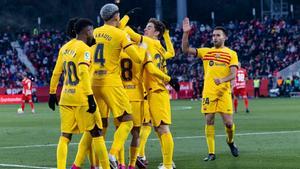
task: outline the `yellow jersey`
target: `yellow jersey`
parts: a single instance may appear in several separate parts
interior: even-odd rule
[[[121,80],[122,78],[123,85],[129,97],[130,101],[142,101],[144,97],[143,94],[143,64],[140,64],[136,63],[133,61],[132,60],[127,53],[123,52],[121,52],[121,60],[120,64],[121,68]],[[141,53],[141,56],[146,54]]]
[[[165,72],[164,64],[165,60],[164,56],[169,52],[164,49],[159,40],[157,40],[150,38],[149,37],[140,35],[133,31],[130,27],[126,27],[125,30],[130,36],[130,38],[134,41],[138,43],[141,43],[141,45],[147,46],[147,51],[150,56],[153,63],[157,68],[164,72]],[[159,90],[167,90],[165,86],[165,82],[161,79],[157,77],[152,75],[146,71],[144,71],[144,81],[147,92]]]
[[[91,60],[90,47],[86,45],[82,40],[73,39],[64,45],[63,45],[59,52],[58,58],[53,72],[50,84],[50,94],[55,94],[56,92],[60,77],[63,72],[64,76],[63,85],[59,105],[77,106],[83,106],[88,105],[87,99],[87,95],[93,94],[90,83],[89,72],[81,73],[81,66],[90,66]]]
[[[121,50],[125,50],[128,47],[132,45],[132,41],[131,41],[129,36],[123,31],[113,26],[105,24],[105,25],[95,29],[93,34],[96,41],[96,44],[92,48],[92,56],[94,57],[93,62],[93,75],[92,86],[122,86],[122,81],[120,76],[121,70],[120,65],[120,61],[121,57],[120,56]],[[135,59],[137,58],[132,58]]]
[[[203,62],[204,72],[204,84],[203,95],[206,96],[213,97],[217,97],[221,96],[226,92],[230,92],[231,90],[230,82],[220,83],[222,84],[217,85],[215,84],[214,79],[219,78],[223,78],[230,75],[230,66],[234,66],[238,67],[238,57],[236,52],[226,47],[225,47],[218,49],[214,47],[210,48],[199,48],[195,51],[197,51],[197,56],[201,58]]]

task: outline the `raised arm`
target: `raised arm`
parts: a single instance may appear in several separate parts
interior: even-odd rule
[[[122,30],[124,30],[129,20],[129,16],[126,15],[125,14],[119,22],[118,28]]]
[[[169,59],[175,56],[175,52],[171,39],[169,34],[169,30],[166,30],[163,35],[163,37],[165,41],[167,50],[165,54],[164,55],[165,60]]]
[[[187,54],[197,55],[197,50],[194,48],[189,47],[189,44],[188,39],[189,33],[191,29],[190,23],[189,22],[189,18],[186,17],[183,21],[183,25],[182,26],[183,30],[182,43],[182,51]]]
[[[124,30],[130,37],[133,41],[137,43],[141,43],[143,39],[143,36],[137,33],[128,26],[126,26]]]

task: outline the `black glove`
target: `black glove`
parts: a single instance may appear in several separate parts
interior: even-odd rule
[[[128,15],[132,20],[132,16],[133,18],[138,12],[142,10],[140,7],[136,7],[128,11],[125,15]]]
[[[86,111],[90,113],[94,113],[96,110],[96,104],[94,98],[94,97],[95,96],[91,95],[86,96],[88,97],[88,101],[89,109]]]
[[[55,110],[55,104],[58,105],[58,103],[57,99],[56,94],[51,94],[49,95],[48,104],[49,108],[53,110],[54,112]]]
[[[134,8],[127,12],[125,15],[128,15],[130,19],[129,20],[127,24],[129,26],[132,28],[132,27],[137,26],[137,19],[138,21],[137,17],[140,10],[141,12],[141,8],[139,7],[135,7],[137,8]]]
[[[177,78],[171,78],[171,81],[170,79],[169,83],[176,92],[179,92],[180,88],[180,85]]]
[[[168,30],[170,30],[170,26],[171,27],[169,23],[165,20],[162,20],[163,24],[165,25],[165,29]]]

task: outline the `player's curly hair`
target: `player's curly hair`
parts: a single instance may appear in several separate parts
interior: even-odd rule
[[[74,17],[74,18],[69,19],[66,29],[66,34],[71,38],[75,38],[76,36],[75,28],[75,24],[78,20],[79,19],[78,17]]]
[[[93,22],[89,19],[85,18],[80,18],[75,24],[75,26],[74,26],[76,34],[79,34],[85,27],[89,26],[93,26]]]
[[[164,23],[160,21],[155,18],[150,18],[148,22],[149,23],[153,23],[154,25],[155,30],[159,32],[158,38],[161,38],[163,35],[165,31],[165,29],[166,29],[164,24],[162,24]]]

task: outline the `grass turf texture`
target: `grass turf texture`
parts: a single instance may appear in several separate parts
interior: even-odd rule
[[[211,162],[204,162],[203,159],[207,154],[207,149],[204,134],[204,117],[200,112],[200,101],[194,102],[186,100],[172,101],[172,117],[173,123],[171,128],[175,143],[174,160],[178,169],[223,168],[237,169],[258,168],[273,169],[300,168],[300,99],[256,99],[250,100],[250,114],[245,114],[242,100],[239,101],[239,106],[238,113],[234,115],[236,126],[236,134],[235,141],[240,150],[240,156],[236,158],[231,155],[225,140],[225,133],[220,116],[217,114],[216,123],[216,160]],[[26,105],[25,114],[19,115],[16,112],[19,105],[0,105],[0,168],[14,169],[18,169],[21,167],[9,167],[5,164],[23,165],[43,167],[56,167],[56,146],[59,136],[59,114],[57,109],[55,112],[50,111],[46,104],[41,103],[35,105],[37,114],[31,114],[28,104]],[[162,160],[161,156],[159,143],[153,131],[147,145],[147,157],[150,162],[149,169],[155,169]],[[69,147],[68,162],[68,167],[70,167],[75,157],[80,136],[74,134],[72,143]],[[113,125],[110,125],[108,140],[112,140]],[[86,162],[83,168],[89,168],[88,162]],[[111,142],[108,142],[106,147],[110,148]],[[19,146],[30,146],[28,147],[17,147]],[[126,143],[128,148],[129,142]]]

